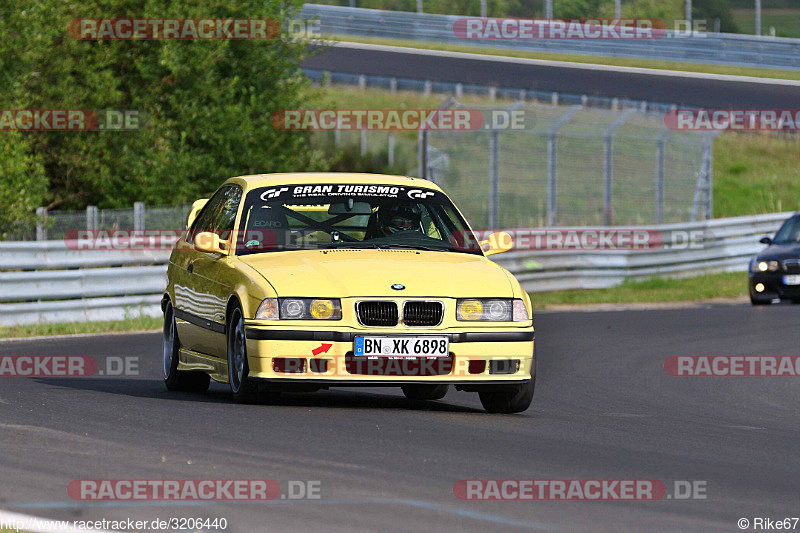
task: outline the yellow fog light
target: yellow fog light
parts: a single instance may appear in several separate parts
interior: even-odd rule
[[[481,301],[477,300],[462,300],[458,308],[458,314],[460,319],[465,320],[480,320],[483,315],[483,305]]]
[[[332,300],[312,300],[310,307],[310,314],[316,319],[326,320],[333,318],[336,311],[336,308]]]
[[[763,283],[757,283],[754,288],[755,288],[755,291],[760,293],[764,291],[765,289],[765,287]]]

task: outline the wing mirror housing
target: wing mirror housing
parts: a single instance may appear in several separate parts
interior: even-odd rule
[[[187,218],[187,229],[191,227],[197,215],[200,211],[205,205],[209,199],[200,199],[193,202],[189,214]]]
[[[228,243],[220,238],[216,233],[210,232],[200,232],[195,235],[193,239],[195,250],[222,255],[229,255]]]
[[[762,237],[759,241],[760,243],[768,245],[771,245],[773,241],[771,237],[765,236],[766,237]]]
[[[511,235],[506,232],[495,232],[489,235],[488,235],[486,240],[480,242],[480,246],[486,256],[502,253],[512,249],[514,245]]]

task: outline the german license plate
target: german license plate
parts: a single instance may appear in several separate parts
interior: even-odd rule
[[[783,281],[784,285],[800,285],[800,275],[784,275],[783,277]]]
[[[392,357],[447,357],[449,353],[449,338],[444,336],[401,336],[394,337],[388,336],[356,336],[354,342],[354,356]]]

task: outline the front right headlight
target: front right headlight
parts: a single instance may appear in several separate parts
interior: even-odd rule
[[[754,261],[752,272],[773,272],[778,270],[779,266],[778,261],[772,260],[767,261]]]

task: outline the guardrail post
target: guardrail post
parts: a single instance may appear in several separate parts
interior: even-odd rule
[[[98,229],[98,210],[97,206],[87,206],[86,211],[86,229],[89,231],[93,231]]]
[[[656,172],[655,195],[654,224],[661,224],[663,221],[664,193],[665,157],[665,144],[667,139],[673,132],[669,129],[665,129],[658,135],[656,145]]]
[[[144,202],[134,202],[134,230],[141,231],[145,229],[145,206]]]
[[[390,80],[390,93],[394,95],[397,91],[397,78],[393,77]]]
[[[604,186],[604,204],[603,215],[604,225],[608,226],[613,225],[613,135],[637,110],[633,108],[629,108],[620,114],[620,115],[604,132],[603,166]]]
[[[552,124],[548,131],[547,150],[548,193],[547,198],[547,225],[552,226],[556,224],[557,218],[557,136],[560,129],[569,122],[572,118],[583,107],[575,105],[571,107]]]
[[[395,138],[393,133],[388,133],[388,149],[387,162],[389,167],[392,167],[394,165],[395,153]]]
[[[366,87],[366,76],[362,74],[358,76],[358,86],[360,91],[365,91]]]
[[[499,136],[497,130],[491,130],[489,138],[489,202],[488,225],[490,229],[495,230],[499,228]]]
[[[38,207],[36,210],[36,241],[42,241],[47,240],[47,211],[46,207]]]
[[[559,93],[557,92],[553,92],[551,96],[551,105],[555,106],[558,105],[559,101]]]
[[[456,83],[455,88],[455,96],[457,99],[463,97],[463,84],[461,83]]]
[[[432,83],[429,79],[424,82],[423,91],[423,96],[427,98],[431,96],[432,88]]]
[[[492,102],[496,101],[497,87],[493,86],[490,86],[489,89],[489,100]]]

